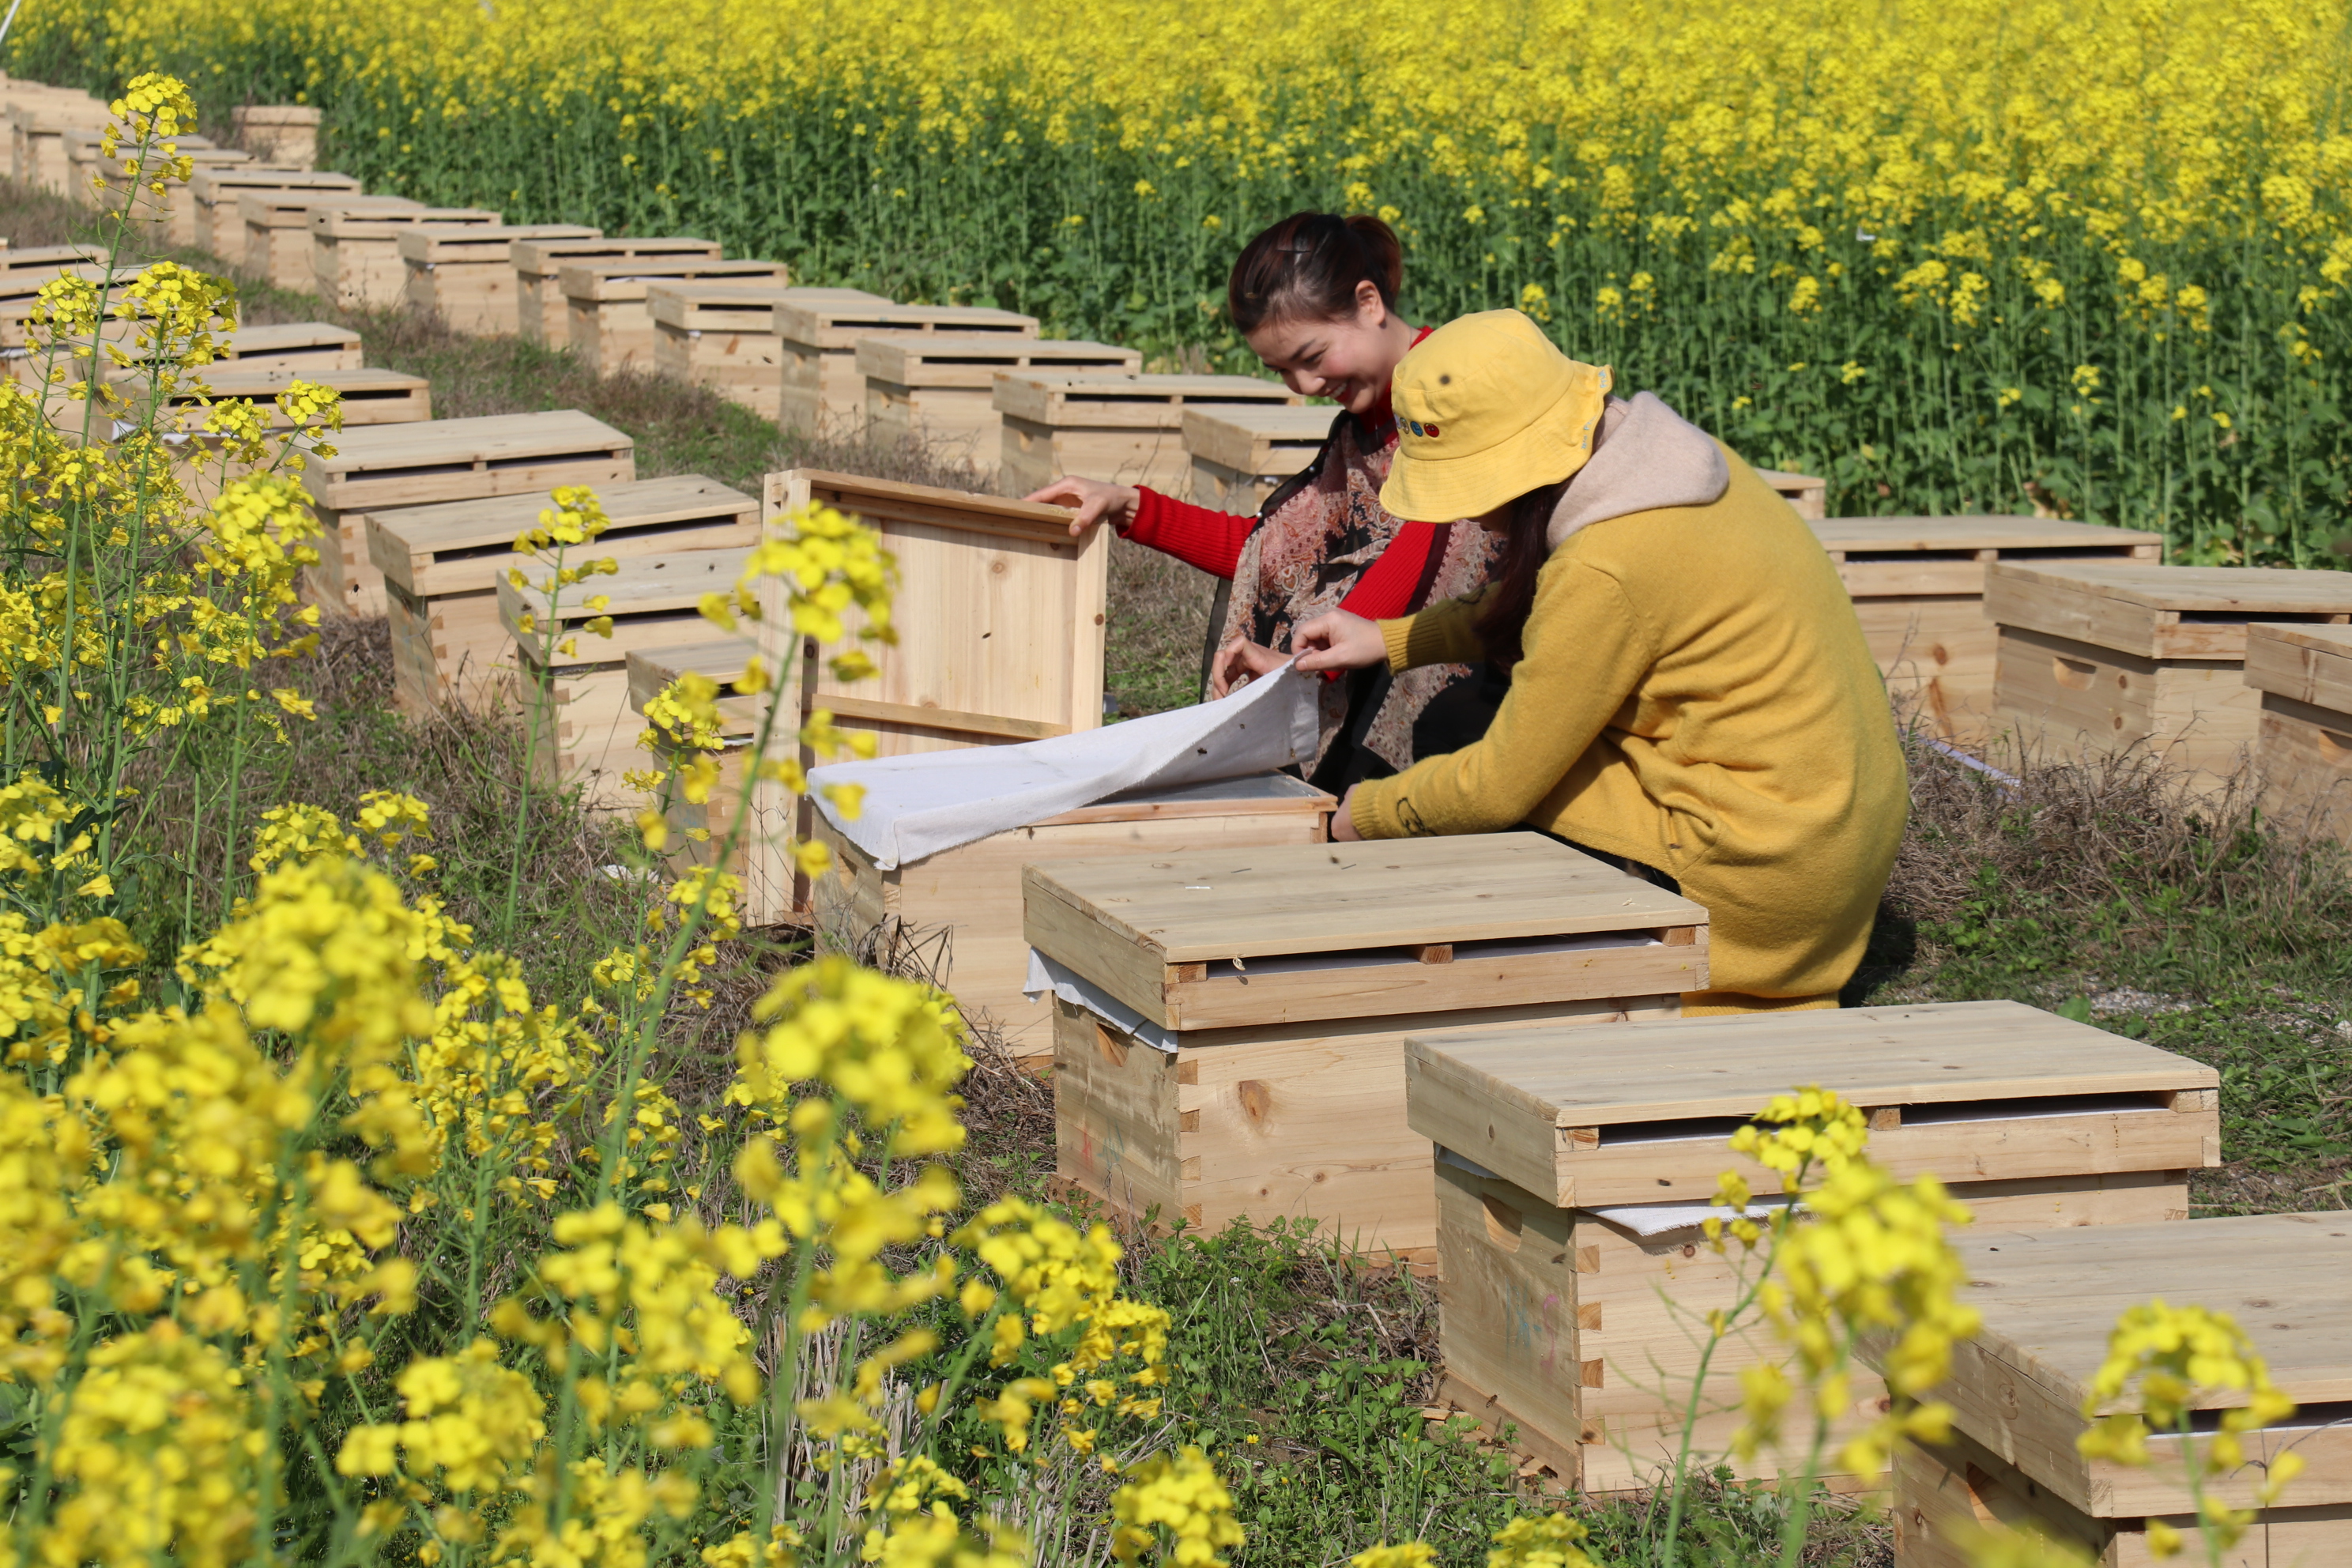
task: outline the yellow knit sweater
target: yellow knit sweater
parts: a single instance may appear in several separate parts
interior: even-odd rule
[[[1524,823],[1670,873],[1710,913],[1710,991],[1685,996],[1685,1013],[1833,1005],[1861,958],[1903,829],[1907,796],[1905,769],[1884,688],[1833,565],[1793,510],[1735,457],[1728,488],[1714,504],[1641,510],[1591,524],[1566,538],[1544,565],[1508,694],[1483,740],[1355,790],[1351,822],[1366,838],[1502,831]],[[1443,602],[1410,617],[1381,623],[1392,669],[1479,658],[1475,599]]]

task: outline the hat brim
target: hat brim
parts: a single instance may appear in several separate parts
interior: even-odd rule
[[[1416,458],[1401,444],[1381,491],[1381,503],[1391,515],[1411,521],[1441,522],[1480,516],[1520,496],[1574,476],[1591,458],[1592,434],[1605,407],[1606,393],[1586,394],[1573,386],[1556,398],[1552,406],[1518,432],[1479,451],[1445,458]]]

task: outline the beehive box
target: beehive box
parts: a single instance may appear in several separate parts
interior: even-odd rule
[[[697,280],[781,289],[788,284],[786,269],[780,264],[760,261],[730,261],[704,258],[636,258],[566,264],[558,272],[567,306],[569,347],[600,375],[654,369],[655,331],[648,298],[649,289],[657,283]]]
[[[47,373],[43,364],[36,363],[31,354],[32,330],[30,320],[41,288],[61,276],[72,275],[103,287],[107,270],[102,263],[81,262],[29,268],[0,277],[0,356],[5,356],[12,380],[27,386],[38,385]],[[129,324],[110,321],[101,328],[101,339],[111,343],[123,341]]]
[[[701,639],[631,651],[626,657],[629,706],[641,721],[653,700],[688,670],[703,675],[722,689],[717,702],[722,748],[717,754],[719,779],[706,801],[694,804],[674,789],[666,812],[671,837],[665,854],[677,870],[715,861],[742,802],[750,750],[759,732],[764,703],[775,700],[774,690],[755,698],[734,694],[727,689],[744,674],[751,650],[745,638],[718,637],[708,627]],[[793,827],[793,802],[781,795],[759,800],[724,868],[748,879],[753,860],[747,848],[772,837],[789,840]],[[791,730],[798,721],[794,704],[789,697],[778,721],[777,749],[788,755],[794,746]],[[780,895],[745,886],[748,894],[763,908],[790,910],[789,880]],[[772,873],[779,862],[769,862],[762,874]]]
[[[242,265],[246,258],[246,236],[239,204],[247,193],[296,192],[359,196],[361,182],[346,174],[279,167],[257,163],[196,168],[187,185],[193,217],[192,245],[226,262]]]
[[[633,438],[576,410],[426,422],[350,431],[336,441],[337,456],[312,461],[300,479],[311,496],[326,537],[320,542],[320,563],[303,571],[303,596],[325,609],[360,616],[386,614],[383,578],[370,552],[368,520],[403,508],[548,491],[560,485],[610,485],[635,479]]]
[[[1189,410],[1302,406],[1305,399],[1275,381],[1242,376],[1017,372],[997,377],[992,404],[1003,421],[1000,475],[1003,487],[1017,494],[1033,491],[1067,473],[1180,493],[1191,476],[1181,424]]]
[[[480,208],[417,206],[406,211],[381,211],[363,216],[331,208],[311,211],[309,230],[310,284],[322,298],[345,308],[396,309],[404,294],[406,269],[399,250],[399,237],[408,228],[421,225],[442,226],[492,226],[501,222],[498,212]]]
[[[1003,424],[993,403],[993,385],[1000,375],[1026,370],[1137,372],[1141,360],[1137,351],[1092,342],[939,334],[910,338],[874,337],[858,341],[856,363],[865,382],[866,417],[876,437],[887,441],[920,441],[943,448],[948,455],[969,460],[983,473],[994,473],[1002,449]]]
[[[88,208],[111,207],[114,204],[104,200],[96,182],[102,177],[112,183],[121,178],[121,165],[135,151],[135,143],[119,140],[116,155],[110,157],[105,151],[106,133],[103,128],[67,130],[62,139],[68,174],[66,193],[76,205]],[[196,153],[216,150],[209,140],[200,135],[181,133],[168,139],[180,154],[193,158]],[[250,155],[240,153],[233,155],[237,162],[248,159]]]
[[[2187,769],[2197,783],[2209,787],[2238,772],[2255,737],[2262,694],[2242,679],[2249,621],[2341,625],[2352,620],[2352,574],[2276,569],[2169,567],[2152,563],[2000,562],[1988,569],[1985,611],[1998,628],[1994,703],[1998,722],[2063,757],[2144,747]]]
[[[626,773],[651,768],[654,759],[635,744],[643,726],[632,709],[626,657],[633,650],[671,646],[709,628],[698,611],[702,595],[734,589],[750,552],[733,548],[638,557],[623,563],[620,572],[569,589],[553,606],[537,587],[518,588],[502,578],[496,588],[499,619],[515,644],[537,777],[551,787],[580,790],[584,805],[599,811],[643,806],[647,797],[625,783]],[[613,635],[604,638],[578,628],[600,614],[613,617]],[[586,600],[600,594],[610,602],[601,610],[589,607]]]
[[[309,373],[356,370],[363,367],[363,351],[359,334],[351,329],[322,322],[298,322],[239,328],[217,342],[217,353],[225,367],[249,370],[289,368]]]
[[[655,331],[652,369],[667,378],[707,386],[772,421],[780,416],[784,357],[775,321],[779,306],[887,305],[882,298],[856,289],[799,289],[683,281],[653,285],[646,299]]]
[[[110,118],[102,105],[94,110],[64,100],[44,100],[10,110],[12,167],[17,182],[62,195],[68,193],[72,177],[64,140],[70,132],[101,132]]]
[[[79,243],[16,248],[0,247],[0,288],[8,288],[21,276],[36,277],[40,281],[46,281],[61,268],[88,264],[103,265],[109,253],[103,244]]]
[[[1123,1215],[1214,1232],[1243,1215],[1260,1223],[1306,1215],[1344,1245],[1432,1266],[1439,1225],[1429,1140],[1406,1125],[1406,1036],[1446,1027],[1558,1039],[1557,1025],[1674,1014],[1680,992],[1706,987],[1707,913],[1697,905],[1535,833],[1512,833],[1055,863],[1025,871],[1024,933],[1041,954],[1088,986],[1100,1011],[1056,995],[1054,1006],[1058,1175]]]
[[[319,128],[322,120],[322,110],[316,105],[247,105],[235,106],[231,111],[235,136],[240,144],[262,157],[285,166],[307,169],[315,164]]]
[[[147,245],[184,248],[194,247],[195,205],[186,182],[170,179],[160,195],[151,189],[152,174],[135,184],[126,172],[131,154],[126,147],[114,159],[101,161],[92,171],[110,181],[107,191],[91,193],[94,205],[110,214],[130,206],[133,232]],[[191,180],[196,172],[253,166],[254,159],[243,151],[215,147],[189,148],[183,144],[182,155],[191,163]]]
[[[817,811],[816,836],[832,852],[832,868],[812,888],[812,910],[820,926],[857,934],[892,918],[920,931],[952,930],[943,980],[967,1017],[992,1020],[1012,1054],[1042,1068],[1055,1053],[1051,998],[1027,998],[1028,944],[1020,931],[1024,866],[1119,855],[1157,860],[1233,854],[1268,846],[1323,843],[1335,798],[1284,773],[1265,774],[1139,794],[1088,805],[887,870]]]
[[[845,688],[814,649],[804,648],[790,632],[779,588],[765,584],[762,657],[778,676],[798,668],[801,711],[827,709],[843,730],[870,734],[880,756],[1025,741],[1097,727],[1101,722],[1108,535],[1099,528],[1072,539],[1069,510],[999,498],[813,470],[794,470],[766,476],[762,519],[772,526],[811,501],[834,507],[879,530],[898,567],[893,624],[909,630],[893,646],[862,645],[879,668],[877,678]],[[808,901],[777,846],[750,873],[753,924],[781,921]],[[782,806],[763,801],[761,809],[772,816]]]
[[[610,237],[518,241],[509,253],[516,278],[520,330],[524,340],[548,348],[562,348],[569,344],[568,304],[561,287],[560,269],[566,265],[641,258],[657,261],[693,258],[718,260],[721,251],[718,242],[688,237]]]
[[[547,494],[532,493],[412,508],[370,517],[367,531],[369,556],[383,581],[393,640],[396,703],[404,712],[420,716],[449,702],[486,710],[507,700],[516,667],[512,640],[499,617],[496,584],[512,568],[543,575],[545,569],[516,555],[512,546],[552,503]],[[759,540],[759,501],[702,475],[686,475],[600,486],[597,493],[610,524],[603,536],[569,552],[572,563],[607,558],[621,560],[749,546]],[[598,577],[578,590],[582,597],[603,590]]]
[[[1817,477],[1757,468],[1754,472],[1772,489],[1789,501],[1801,518],[1811,520],[1822,519],[1826,513],[1826,480]]]
[[[1277,487],[1303,470],[1327,441],[1337,413],[1331,407],[1284,406],[1186,409],[1181,432],[1184,449],[1191,458],[1189,497],[1194,504],[1233,513],[1256,513]]]
[[[2297,834],[2330,837],[2352,846],[2352,626],[2256,623],[2249,626],[2244,679],[2259,694],[2261,707],[2254,749],[2254,770],[2262,805],[2273,825]]]
[[[1978,1003],[1688,1019],[1507,1038],[1418,1032],[1405,1047],[1411,1128],[1436,1147],[1445,1394],[1492,1431],[1515,1423],[1521,1449],[1589,1491],[1616,1491],[1652,1484],[1677,1453],[1709,1311],[1732,1308],[1740,1294],[1734,1262],[1709,1250],[1700,1226],[1720,1173],[1738,1168],[1760,1195],[1781,1192],[1780,1176],[1727,1150],[1727,1136],[1780,1094],[1809,1084],[1837,1091],[1870,1114],[1870,1156],[1902,1180],[1933,1173],[1992,1224],[2082,1226],[2185,1219],[2188,1169],[2219,1164],[2218,1077],[2212,1068],[2012,1002]],[[1782,1352],[1764,1329],[1717,1349],[1692,1445],[1701,1469],[1728,1458],[1742,1368]],[[1840,1440],[1877,1408],[1884,1386],[1858,1387],[1856,1406],[1831,1414]],[[1841,1477],[1834,1485],[1877,1485],[1877,1478]],[[1801,1411],[1789,1429],[1811,1430]]]
[[[1979,742],[1992,720],[1996,635],[1983,607],[1986,568],[1996,561],[2045,562],[2082,560],[2160,562],[2163,535],[2052,519],[1971,516],[1815,520],[1811,526],[1839,569],[1874,658],[1893,692],[1914,705],[1918,724],[1945,739]]]
[[[1979,1333],[1956,1346],[1952,1376],[1936,1393],[1954,1410],[1950,1443],[1906,1449],[1895,1459],[1894,1528],[1897,1568],[1970,1568],[1967,1538],[1979,1525],[2003,1525],[2074,1545],[2107,1568],[2156,1568],[2148,1526],[2160,1521],[2185,1537],[2184,1563],[2207,1561],[2179,1435],[2151,1432],[2143,1468],[2084,1458],[2075,1446],[2116,1318],[2153,1299],[2229,1313],[2247,1331],[2276,1386],[2301,1408],[2295,1415],[2242,1436],[2243,1467],[2209,1484],[2209,1494],[2231,1507],[2258,1510],[2243,1540],[2220,1558],[2232,1568],[2313,1568],[2352,1562],[2352,1433],[2342,1421],[2352,1389],[2352,1217],[2337,1211],[2206,1219],[2182,1225],[2120,1226],[2085,1232],[1978,1224],[1955,1238],[1969,1280],[1959,1299],[1983,1317]],[[2241,1393],[2200,1390],[2189,1396],[2200,1456],[2213,1436],[2213,1411],[2244,1402]],[[2275,1507],[2258,1509],[2260,1489],[2275,1461],[2291,1450],[2305,1464]],[[2105,1415],[2136,1411],[2137,1388],[2100,1404]]]
[[[199,447],[218,455],[224,444],[220,437],[205,433],[205,404],[247,398],[255,404],[263,428],[276,433],[289,430],[293,423],[273,401],[298,380],[332,388],[341,395],[343,430],[416,423],[431,419],[430,382],[423,376],[383,369],[307,371],[288,367],[244,369],[234,363],[222,368],[206,368],[200,391],[183,387],[166,400],[181,415],[180,479],[198,500],[208,502],[226,481],[244,477],[251,470],[241,463],[210,456],[200,468],[191,459]],[[341,433],[329,433],[325,444],[335,447],[344,438]]]
[[[419,310],[440,316],[454,331],[478,335],[514,335],[520,324],[515,276],[509,255],[510,245],[522,240],[601,237],[601,230],[582,226],[549,224],[522,226],[419,226],[399,237],[398,244],[404,271],[404,300]]]
[[[786,306],[774,317],[783,362],[781,423],[784,428],[807,434],[850,435],[862,429],[866,419],[865,383],[856,364],[856,344],[866,337],[900,335],[1006,336],[1034,339],[1038,328],[1034,318],[991,308],[881,304]]]
[[[298,292],[312,292],[318,286],[311,223],[313,213],[372,216],[416,216],[426,210],[424,204],[408,198],[390,196],[362,196],[305,191],[248,191],[239,195],[236,209],[244,235],[243,263],[247,269],[266,279],[272,286]]]

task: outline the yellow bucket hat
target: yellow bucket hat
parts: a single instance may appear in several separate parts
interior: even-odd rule
[[[1586,464],[1613,378],[1612,369],[1570,360],[1518,310],[1503,310],[1466,315],[1436,329],[1402,359],[1392,376],[1392,401],[1401,443],[1380,496],[1383,508],[1401,519],[1435,522],[1477,516],[1526,493],[1567,479]]]

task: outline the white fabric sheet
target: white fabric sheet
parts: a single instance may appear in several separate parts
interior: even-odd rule
[[[1230,778],[1273,770],[1312,756],[1318,733],[1315,679],[1285,668],[1218,701],[1036,742],[831,764],[812,771],[813,785],[856,784],[865,789],[859,817],[846,821],[819,789],[812,794],[829,821],[885,870],[1128,792]]]
[[[1049,990],[1061,1000],[1091,1012],[1117,1028],[1158,1049],[1172,1055],[1178,1050],[1178,1035],[1152,1022],[1071,970],[1030,948],[1029,965],[1024,994],[1034,1000]]]
[[[1637,1236],[1648,1237],[1700,1226],[1710,1216],[1729,1218],[1729,1210],[1710,1203],[1668,1202],[1654,1204],[1588,1208],[1583,1211],[1633,1231]],[[1441,1144],[1434,1147],[1436,1161],[1487,1179],[1503,1179]],[[1752,1201],[1743,1211],[1747,1218],[1761,1220],[1792,1201],[1786,1194],[1766,1196]]]

